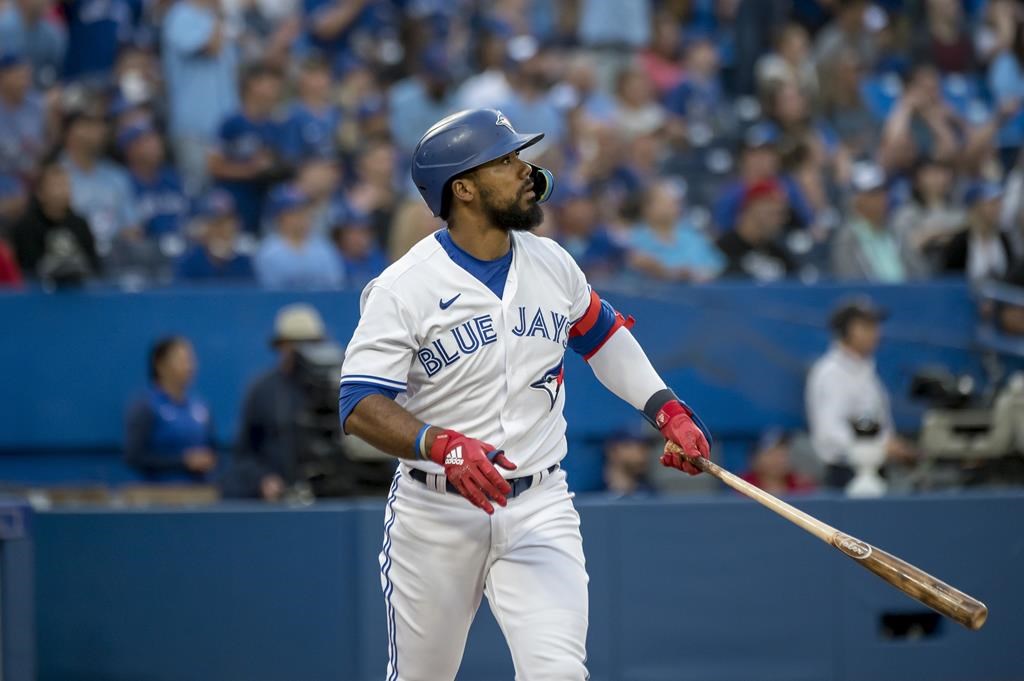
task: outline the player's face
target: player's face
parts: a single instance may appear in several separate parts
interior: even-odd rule
[[[491,223],[495,226],[506,231],[525,231],[533,229],[543,222],[543,212],[537,202],[537,198],[530,175],[531,167],[519,158],[518,152],[513,152],[493,161],[477,170],[475,179],[480,191],[481,208]]]

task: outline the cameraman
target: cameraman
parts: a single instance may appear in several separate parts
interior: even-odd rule
[[[308,304],[293,304],[283,308],[276,314],[274,335],[270,342],[280,357],[276,367],[256,379],[250,386],[245,396],[233,466],[225,482],[224,496],[255,498],[276,502],[284,496],[289,486],[298,481],[298,451],[301,444],[297,418],[306,405],[306,393],[295,372],[295,351],[298,344],[324,341],[326,337],[324,324],[318,312]]]
[[[856,423],[871,423],[884,448],[884,458],[889,461],[912,461],[917,455],[912,445],[894,432],[889,396],[876,370],[874,357],[881,338],[881,323],[887,314],[868,299],[859,297],[845,300],[833,312],[829,321],[836,340],[829,351],[815,362],[808,376],[805,399],[810,435],[815,452],[824,465],[824,487],[842,490],[855,478],[852,456],[857,435]]]

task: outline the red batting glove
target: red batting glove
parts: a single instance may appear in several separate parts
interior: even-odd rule
[[[516,465],[507,460],[503,452],[488,444],[452,430],[445,430],[434,438],[428,455],[429,459],[444,467],[447,480],[471,503],[492,515],[494,511],[491,499],[503,507],[507,504],[506,497],[511,491],[511,486],[504,480],[495,467],[496,465],[508,470],[516,470]]]
[[[662,465],[679,469],[691,475],[698,475],[701,471],[686,459],[689,457],[700,457],[709,458],[709,446],[706,438],[694,421],[692,412],[687,406],[676,400],[669,400],[656,414],[656,424],[667,441],[665,451],[660,460]],[[669,446],[673,443],[682,449],[682,453],[675,451]]]

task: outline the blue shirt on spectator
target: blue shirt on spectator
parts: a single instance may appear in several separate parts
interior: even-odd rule
[[[168,99],[170,131],[173,136],[192,136],[204,139],[213,139],[222,120],[238,107],[238,51],[232,40],[224,39],[221,49],[215,54],[207,54],[206,49],[213,36],[219,20],[212,10],[185,0],[179,0],[172,5],[163,21],[162,58]]]
[[[360,59],[352,47],[360,43],[373,42],[383,33],[390,29],[397,32],[398,19],[390,2],[367,2],[364,6],[345,28],[332,38],[322,39],[313,34],[312,27],[319,14],[329,11],[341,0],[302,0],[309,43],[315,48],[327,54],[336,72]]]
[[[272,234],[264,239],[254,259],[254,266],[258,282],[266,288],[279,289],[336,289],[341,287],[344,282],[344,272],[342,262],[334,248],[324,238],[312,234],[301,246],[294,246],[277,234]]]
[[[194,395],[187,395],[179,402],[158,387],[152,386],[130,407],[127,418],[126,439],[126,456],[128,463],[139,469],[147,479],[166,482],[203,480],[205,476],[188,471],[184,465],[183,458],[186,451],[196,447],[213,447],[213,429],[211,416],[205,401]]]
[[[336,153],[335,136],[342,117],[339,106],[331,105],[320,111],[314,110],[300,101],[293,105],[284,126],[282,146],[283,155],[290,161],[297,162],[311,158],[330,158]]]
[[[705,82],[690,78],[686,78],[665,95],[663,104],[668,111],[682,117],[696,117],[703,120],[713,117],[721,108],[724,96],[721,85],[717,80]]]
[[[180,178],[172,167],[166,166],[150,181],[131,174],[131,179],[138,210],[138,219],[149,237],[158,237],[179,232],[189,207]]]
[[[0,9],[0,44],[3,48],[24,56],[31,63],[37,85],[47,86],[55,82],[63,69],[64,57],[67,46],[67,37],[64,28],[55,22],[44,17],[31,24],[26,22],[16,2],[11,2]]]
[[[419,78],[411,77],[395,83],[388,92],[390,123],[390,129],[398,149],[405,155],[411,155],[421,136],[436,122],[455,111],[454,96],[451,92],[438,101],[429,96],[423,83]],[[518,120],[510,117],[516,126],[524,126]]]
[[[581,42],[588,46],[630,46],[638,48],[645,46],[650,42],[651,32],[651,0],[632,0],[626,3],[619,0],[583,0],[579,13],[579,21],[578,32]]]
[[[554,146],[559,145],[565,134],[565,118],[547,95],[528,101],[514,93],[510,99],[502,103],[499,108],[517,130],[528,131],[543,131],[545,135],[544,144]]]
[[[379,275],[387,267],[388,263],[386,256],[380,248],[375,246],[366,256],[357,259],[340,254],[344,267],[347,288],[362,289],[371,280]]]
[[[234,253],[227,260],[212,256],[203,246],[196,245],[184,254],[178,262],[175,269],[175,279],[182,281],[199,282],[251,280],[254,276],[252,261],[250,257],[244,254]]]
[[[101,159],[90,169],[82,168],[66,157],[63,163],[69,174],[72,192],[72,208],[80,215],[87,220],[101,252],[105,249],[122,230],[139,225],[138,213],[130,177],[122,167],[113,162]]]
[[[627,250],[626,244],[616,237],[604,226],[597,226],[588,236],[577,236],[557,235],[556,239],[573,258],[590,279],[611,276],[618,273],[624,264]]]
[[[274,154],[280,141],[280,124],[272,119],[257,121],[251,120],[243,112],[237,112],[226,118],[220,127],[218,135],[218,144],[221,152],[230,161],[243,162],[253,160],[261,151]],[[231,193],[240,219],[245,230],[254,234],[260,231],[262,203],[266,189],[265,182],[254,180],[220,181],[219,185]]]
[[[1009,102],[1019,102],[1024,103],[1024,69],[1016,56],[1011,51],[1004,51],[993,59],[989,67],[988,77],[989,87],[995,101],[996,106]],[[999,132],[998,140],[999,146],[1004,148],[1018,146],[1024,143],[1024,107],[1018,114],[1005,123]]]
[[[654,259],[666,268],[690,270],[706,276],[715,276],[725,267],[725,259],[713,244],[686,219],[680,221],[675,227],[671,242],[664,240],[649,225],[641,224],[633,227],[629,235],[629,244],[631,249]]]
[[[25,177],[34,173],[37,162],[45,151],[45,108],[42,98],[38,93],[30,92],[20,105],[12,107],[0,99],[0,171]]]
[[[134,31],[132,6],[125,0],[69,0],[64,4],[68,29],[68,42],[64,63],[64,78],[71,80],[88,76],[103,77],[112,71],[121,45],[132,41]]]

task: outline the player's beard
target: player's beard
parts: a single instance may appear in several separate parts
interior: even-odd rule
[[[491,224],[505,231],[529,231],[540,225],[544,218],[543,212],[536,200],[530,201],[526,209],[519,207],[526,192],[525,187],[520,189],[515,198],[507,206],[501,207],[496,204],[493,193],[489,189],[481,188],[482,207]]]

